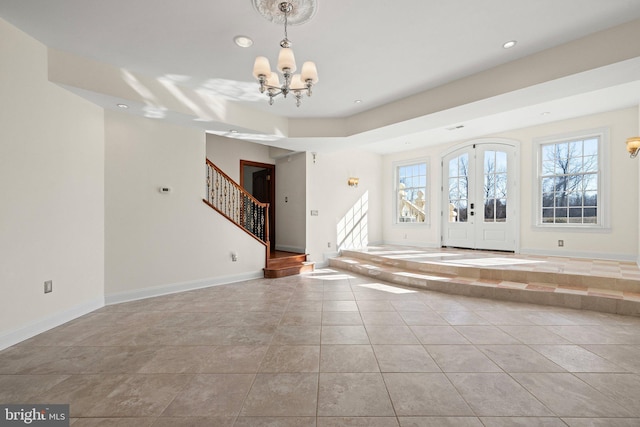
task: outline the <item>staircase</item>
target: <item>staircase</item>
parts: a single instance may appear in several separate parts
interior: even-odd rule
[[[264,271],[264,278],[278,278],[300,274],[300,273],[311,272],[314,270],[314,262],[307,262],[307,255],[303,254],[279,251],[272,251],[268,259]]]
[[[265,246],[266,256],[264,272],[264,278],[276,278],[294,275],[304,272],[314,271],[314,264],[306,261],[307,255],[278,251],[270,252],[269,229],[269,203],[261,203],[208,159],[206,163],[207,181],[207,198],[202,201]]]

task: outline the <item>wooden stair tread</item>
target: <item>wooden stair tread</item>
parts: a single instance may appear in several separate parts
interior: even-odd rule
[[[277,252],[276,256],[270,257],[267,261],[267,266],[263,269],[265,278],[277,278],[295,275],[305,272],[310,272],[314,270],[314,262],[307,262],[307,254],[281,252]]]
[[[293,265],[301,263],[306,262],[307,256],[306,254],[295,254],[297,255],[285,256],[287,257],[270,258],[267,262],[267,268],[273,268],[281,266]]]

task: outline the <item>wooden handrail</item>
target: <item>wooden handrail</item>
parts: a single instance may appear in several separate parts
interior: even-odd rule
[[[269,248],[269,203],[260,202],[207,158],[207,199],[202,199],[205,203],[243,230]]]
[[[268,203],[264,203],[259,201],[231,178],[213,163],[208,159],[206,159],[206,163],[216,170],[220,174],[235,187],[244,195],[254,202],[254,204],[264,207],[268,207],[269,205]]]

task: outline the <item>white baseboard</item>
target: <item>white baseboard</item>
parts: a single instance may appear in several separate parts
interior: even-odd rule
[[[609,253],[597,252],[557,250],[549,249],[541,249],[521,248],[518,253],[525,255],[550,256],[557,257],[566,257],[577,258],[596,259],[632,262],[636,261],[636,255]]]
[[[61,325],[105,306],[104,298],[98,298],[93,300],[83,303],[64,311],[56,313],[0,335],[0,350],[4,349]]]
[[[106,305],[110,305],[115,304],[176,293],[187,291],[228,284],[242,281],[255,279],[264,277],[264,272],[261,270],[256,272],[246,273],[230,276],[226,276],[179,283],[150,287],[132,291],[128,291],[111,294],[105,296],[105,301]]]

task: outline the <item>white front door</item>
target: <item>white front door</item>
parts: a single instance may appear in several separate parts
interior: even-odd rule
[[[456,247],[477,249],[516,251],[517,209],[515,162],[516,146],[504,143],[474,143],[459,149],[443,157],[443,180],[442,245]]]

